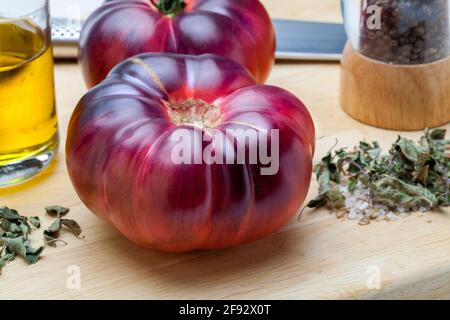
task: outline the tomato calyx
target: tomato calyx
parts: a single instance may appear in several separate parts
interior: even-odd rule
[[[150,0],[153,5],[164,15],[173,17],[183,11],[186,6],[186,4],[184,0]]]
[[[201,99],[188,98],[186,99],[174,100],[167,91],[158,75],[150,65],[138,57],[133,57],[131,62],[142,66],[156,85],[168,99],[164,103],[166,107],[167,113],[172,122],[173,123],[178,126],[185,125],[190,125],[202,128],[214,128],[221,122],[221,113],[219,107],[208,103]]]
[[[167,108],[169,116],[173,123],[178,126],[185,125],[190,125],[202,128],[214,128],[221,122],[221,116],[220,109],[216,106],[208,103],[200,99],[187,99],[183,100],[175,101],[168,103]]]

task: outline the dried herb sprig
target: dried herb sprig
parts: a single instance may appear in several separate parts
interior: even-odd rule
[[[29,264],[33,264],[37,262],[45,246],[39,246],[37,249],[32,246],[28,236],[33,230],[33,227],[39,229],[41,225],[40,218],[35,216],[29,217],[21,216],[16,210],[5,207],[0,207],[0,274],[3,267],[18,256],[23,258]],[[51,224],[49,228],[44,231],[44,240],[47,245],[56,246],[56,242],[62,242],[66,244],[64,241],[57,238],[60,229],[64,226],[79,238],[81,234],[81,228],[77,222],[73,220],[60,218],[69,212],[69,209],[61,206],[51,206],[46,208],[47,213],[53,216],[56,216],[56,220]]]
[[[60,218],[66,215],[71,209],[59,206],[50,206],[45,208],[46,212],[51,215],[57,217],[48,228],[44,232],[44,239],[46,244],[51,246],[56,247],[58,243],[68,244],[63,240],[58,238],[59,233],[63,226],[65,227],[76,236],[79,238],[82,232],[80,225],[74,220]]]
[[[308,203],[307,207],[314,208],[325,206],[331,210],[343,210],[350,211],[348,196],[354,194],[357,189],[359,194],[366,191],[369,208],[362,204],[361,209],[367,211],[364,215],[365,220],[378,216],[372,212],[374,208],[382,208],[396,212],[428,211],[438,207],[445,207],[450,206],[450,140],[446,140],[446,130],[442,129],[431,130],[425,130],[424,136],[416,143],[409,139],[399,136],[390,149],[388,154],[383,154],[379,144],[375,142],[370,143],[362,141],[352,150],[342,149],[328,152],[314,168],[319,186],[319,195]]]
[[[36,249],[32,247],[28,237],[32,230],[31,225],[38,228],[40,222],[37,217],[28,218],[24,216],[19,215],[16,210],[5,207],[0,207],[0,271],[9,261],[14,260],[16,256],[20,256],[29,264],[36,263],[44,248],[42,245]]]

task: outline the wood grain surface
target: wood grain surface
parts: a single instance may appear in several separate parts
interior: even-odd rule
[[[379,62],[365,57],[352,48],[351,44],[347,42],[341,63],[341,69],[340,104],[348,114],[356,119],[368,124],[383,128],[395,130],[419,130],[425,128],[432,128],[450,123],[450,58],[424,65],[414,66],[398,66]]]
[[[28,266],[19,259],[5,267],[0,278],[0,298],[63,299],[295,299],[318,298],[322,299],[379,298],[450,298],[450,211],[431,213],[422,217],[414,215],[395,222],[380,222],[361,227],[355,221],[339,220],[325,211],[306,211],[300,222],[295,219],[277,233],[263,240],[233,249],[185,254],[167,254],[137,247],[119,235],[117,231],[94,216],[80,201],[74,192],[67,175],[62,147],[56,161],[38,177],[22,185],[0,191],[0,203],[17,209],[24,215],[39,215],[47,225],[49,220],[43,211],[43,207],[52,203],[71,207],[70,215],[82,225],[86,238],[80,241],[69,234],[62,236],[69,244],[60,248],[47,248],[38,264]],[[317,158],[334,145],[336,138],[341,146],[354,144],[361,139],[379,140],[384,147],[397,137],[398,132],[376,129],[357,122],[344,113],[339,106],[339,65],[332,63],[277,63],[268,82],[291,91],[297,95],[308,105],[317,127]],[[339,1],[333,0],[309,1],[305,0],[263,0],[272,17],[340,21]],[[59,62],[55,68],[60,127],[63,142],[69,117],[76,103],[86,90],[78,68],[75,63]],[[70,266],[76,266],[81,272],[81,288],[74,289],[67,286]],[[371,289],[366,285],[373,270],[381,272],[381,289]],[[316,182],[311,185],[310,197],[316,195]],[[419,138],[420,132],[409,132],[407,137]]]

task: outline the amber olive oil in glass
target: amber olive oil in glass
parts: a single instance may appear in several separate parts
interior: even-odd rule
[[[35,4],[41,2],[42,6],[33,11],[18,17],[11,17],[11,12],[2,18],[2,0],[0,0],[0,187],[18,183],[32,177],[46,167],[53,157],[58,147],[58,130],[55,103],[53,63],[53,59],[48,22],[48,6],[45,0],[32,0]],[[18,14],[29,7],[24,6],[14,13]],[[13,1],[9,6],[15,6]],[[24,0],[16,0],[20,3]]]

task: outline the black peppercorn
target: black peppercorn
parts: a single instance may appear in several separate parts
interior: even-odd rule
[[[359,48],[360,52],[370,58],[388,63],[401,64],[421,64],[434,62],[448,57],[450,53],[450,40],[449,7],[448,0],[364,0],[362,5],[360,41]],[[374,5],[381,7],[381,29],[370,30],[367,24],[368,19],[372,16],[373,12],[368,13],[367,8]]]

